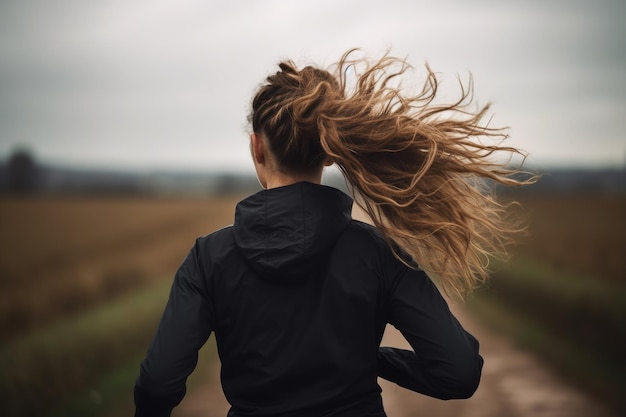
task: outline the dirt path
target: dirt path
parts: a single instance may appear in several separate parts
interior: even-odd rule
[[[462,311],[455,309],[455,313],[465,328],[477,337],[481,343],[481,352],[485,359],[482,381],[478,390],[471,399],[460,401],[442,401],[426,397],[406,390],[384,380],[380,381],[386,411],[389,417],[437,416],[444,417],[618,417],[603,406],[568,384],[552,373],[539,361],[526,352],[516,349],[509,340],[493,333]],[[225,417],[229,407],[223,395],[219,382],[217,365],[208,384],[189,393],[173,415],[177,417]],[[407,343],[395,329],[388,327],[382,345],[408,347]]]

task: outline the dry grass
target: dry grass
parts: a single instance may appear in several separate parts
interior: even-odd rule
[[[626,196],[551,196],[542,195],[531,197],[525,197],[521,202],[529,218],[529,236],[517,249],[520,255],[549,265],[560,271],[577,272],[620,285],[626,284],[626,210]]]
[[[56,318],[76,312],[158,279],[171,276],[197,237],[232,223],[234,206],[239,197],[220,199],[165,200],[161,199],[111,198],[0,198],[0,335],[5,338],[47,323]]]

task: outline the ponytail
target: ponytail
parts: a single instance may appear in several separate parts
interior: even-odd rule
[[[351,186],[357,203],[368,215],[398,256],[396,245],[409,254],[425,271],[438,277],[445,292],[451,295],[464,295],[486,280],[490,258],[506,255],[506,245],[517,228],[507,220],[507,206],[497,201],[489,187],[494,185],[519,186],[533,183],[536,178],[518,179],[519,170],[506,167],[513,156],[525,156],[519,149],[501,145],[507,137],[505,129],[489,127],[484,121],[489,105],[472,111],[472,84],[467,88],[461,83],[460,99],[450,104],[437,104],[439,84],[435,74],[426,65],[426,79],[420,92],[413,96],[405,95],[396,83],[410,68],[404,61],[386,56],[373,63],[351,58],[354,51],[349,51],[338,61],[335,78],[325,71],[307,67],[299,72],[292,63],[281,64],[282,72],[268,78],[268,83],[253,101],[253,130],[262,129],[276,149],[272,148],[281,162],[290,151],[288,166],[309,167],[329,158],[338,166]],[[290,79],[277,88],[277,80]],[[273,100],[268,100],[267,94],[273,88]],[[347,75],[353,73],[356,77],[353,82]],[[495,158],[502,155],[507,156],[503,161]],[[266,101],[258,99],[264,93]]]

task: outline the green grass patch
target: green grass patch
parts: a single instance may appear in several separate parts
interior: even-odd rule
[[[118,414],[113,411],[124,410],[126,415],[132,415],[133,395],[133,385],[138,373],[139,365],[144,356],[137,356],[127,363],[111,370],[98,378],[85,389],[73,394],[47,414],[48,417],[97,417]]]
[[[86,388],[74,394],[45,416],[50,417],[99,417],[117,415],[132,415],[134,411],[133,394],[133,387],[138,374],[140,363],[144,356],[142,355],[136,357],[124,364],[104,374]],[[213,366],[217,366],[216,355],[215,338],[210,338],[206,345],[200,350],[198,364],[196,370],[187,381],[187,389],[191,390],[207,381]]]
[[[561,337],[568,339],[582,347],[617,360],[621,358],[626,350],[626,333],[622,330],[626,319],[626,288],[622,285],[580,274],[552,269],[544,265],[523,258],[511,263],[493,275],[489,290],[485,293],[502,301],[511,309],[540,322],[547,328]]]
[[[133,385],[128,386],[128,381],[135,378],[138,372],[138,358],[144,354],[154,333],[167,299],[171,282],[163,281],[149,288],[127,295],[112,302],[98,307],[77,317],[69,318],[11,341],[0,347],[0,415],[8,417],[48,415],[50,411],[69,401],[86,387],[94,387],[86,390],[93,403],[105,401],[111,391],[122,385],[131,390]],[[63,413],[59,411],[59,415],[87,415]]]

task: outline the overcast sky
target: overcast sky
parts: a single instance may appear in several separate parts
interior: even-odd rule
[[[405,1],[398,0],[236,1],[178,0],[0,0],[0,158],[5,159],[17,148],[29,148],[40,162],[86,167],[130,169],[249,170],[247,113],[251,94],[281,58],[290,58],[301,64],[331,65],[347,48],[360,47],[369,55],[378,56],[390,47],[392,54],[407,58],[419,71],[426,60],[434,71],[445,74],[447,87],[454,88],[457,74],[464,78],[472,71],[476,98],[482,104],[493,101],[494,123],[512,126],[510,143],[528,150],[532,164],[547,166],[626,166],[626,4],[623,0]]]

